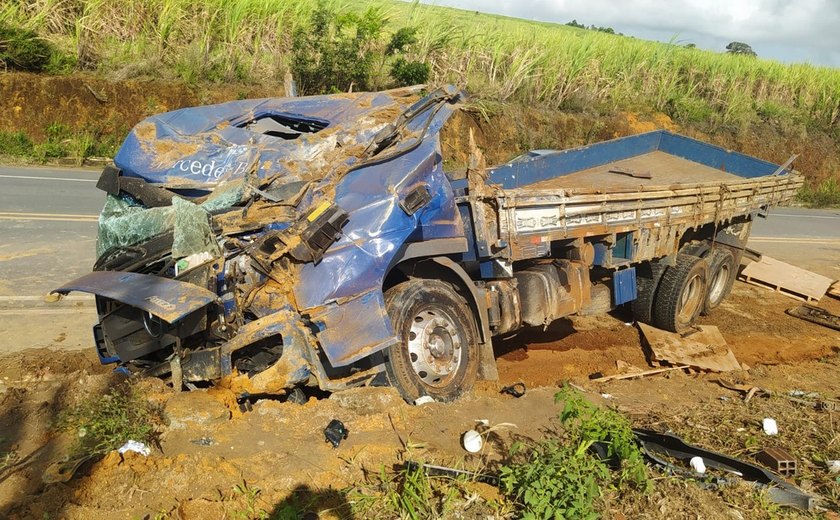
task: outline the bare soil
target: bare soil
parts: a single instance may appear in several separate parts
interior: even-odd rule
[[[69,451],[72,435],[56,433],[52,425],[60,411],[91,395],[100,395],[120,378],[98,364],[92,351],[64,351],[56,348],[27,350],[0,359],[0,456],[0,518],[207,518],[258,517],[260,511],[273,512],[278,519],[287,506],[319,511],[322,518],[358,518],[359,504],[380,489],[379,474],[391,474],[409,459],[493,472],[504,460],[513,441],[545,438],[556,425],[555,391],[567,380],[583,387],[591,400],[620,410],[637,425],[676,432],[689,440],[748,459],[767,444],[784,447],[798,458],[802,470],[795,482],[812,491],[838,499],[840,484],[827,475],[824,459],[840,459],[837,413],[818,411],[784,397],[793,389],[819,393],[822,398],[840,399],[840,333],[783,314],[796,301],[739,282],[728,302],[701,322],[718,326],[739,360],[751,368],[736,373],[687,375],[679,371],[651,377],[594,384],[587,377],[594,372],[615,373],[617,360],[647,369],[648,365],[638,330],[620,310],[608,316],[561,320],[545,330],[529,330],[496,342],[500,381],[481,382],[471,395],[455,403],[409,406],[390,388],[363,388],[315,398],[302,405],[267,399],[256,401],[251,411],[241,411],[233,394],[221,388],[177,394],[157,380],[141,381],[143,396],[162,408],[168,422],[150,456],[111,453],[100,460],[83,465],[69,482],[44,484],[44,479]],[[770,518],[774,510],[750,489],[714,491],[680,480],[659,478],[652,494],[620,497],[607,493],[602,508],[612,518]],[[467,483],[476,498],[468,510],[455,510],[453,518],[501,517],[508,512],[495,489],[483,484]],[[481,420],[516,425],[500,428],[480,455],[468,455],[460,446],[460,435]],[[754,385],[773,392],[773,397],[755,397],[746,405],[740,395],[717,384],[719,378]],[[326,443],[322,431],[334,417],[344,422],[351,434],[337,449]],[[763,436],[760,424],[765,415],[777,418],[781,434],[773,439]],[[499,394],[501,387],[523,381],[529,390],[521,399]],[[840,314],[840,302],[826,297],[820,304]],[[797,511],[782,510],[782,517],[800,517]]]

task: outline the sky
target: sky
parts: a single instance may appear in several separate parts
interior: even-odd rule
[[[694,43],[700,48],[722,52],[730,41],[738,41],[748,43],[759,56],[788,63],[807,62],[817,65],[840,67],[840,0],[553,0],[420,0],[425,3],[550,22],[565,23],[574,19],[583,24],[610,27],[619,32],[639,38],[682,43]]]

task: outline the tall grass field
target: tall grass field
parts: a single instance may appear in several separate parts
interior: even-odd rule
[[[378,42],[384,47],[389,34],[403,27],[416,27],[416,40],[406,52],[431,65],[431,81],[456,83],[481,96],[565,109],[592,108],[604,110],[645,108],[662,111],[681,121],[709,121],[718,125],[739,125],[763,116],[794,119],[822,129],[837,130],[840,117],[840,70],[803,64],[788,65],[764,59],[718,53],[548,23],[540,23],[442,7],[383,0],[126,0],[34,0],[3,2],[0,6],[0,23],[32,30],[70,57],[61,62],[65,70],[90,69],[118,78],[159,77],[196,82],[280,82],[291,64],[294,31],[306,31],[314,10],[320,5],[340,15],[369,11],[384,23]]]

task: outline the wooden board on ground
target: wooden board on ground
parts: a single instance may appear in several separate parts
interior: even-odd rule
[[[828,289],[827,294],[835,298],[840,299],[840,281],[837,281]]]
[[[750,263],[741,271],[740,279],[748,283],[769,289],[793,298],[806,301],[817,301],[824,295],[834,281],[826,277],[763,255],[761,261]]]
[[[741,366],[730,349],[726,346],[726,342],[716,326],[698,326],[692,332],[680,334],[661,330],[639,322],[640,328],[645,337],[653,355],[654,360],[677,365],[686,365],[694,368],[716,372],[740,370]]]

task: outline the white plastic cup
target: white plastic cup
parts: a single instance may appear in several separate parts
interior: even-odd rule
[[[704,474],[706,471],[706,467],[702,458],[703,457],[696,456],[691,458],[689,463],[692,469],[699,474]]]
[[[773,436],[778,435],[779,431],[778,430],[778,426],[775,419],[769,418],[764,418],[762,423],[764,432],[766,435]]]
[[[472,429],[465,432],[462,437],[462,444],[465,450],[471,453],[477,453],[482,450],[483,444],[483,440],[480,434],[476,430]]]

